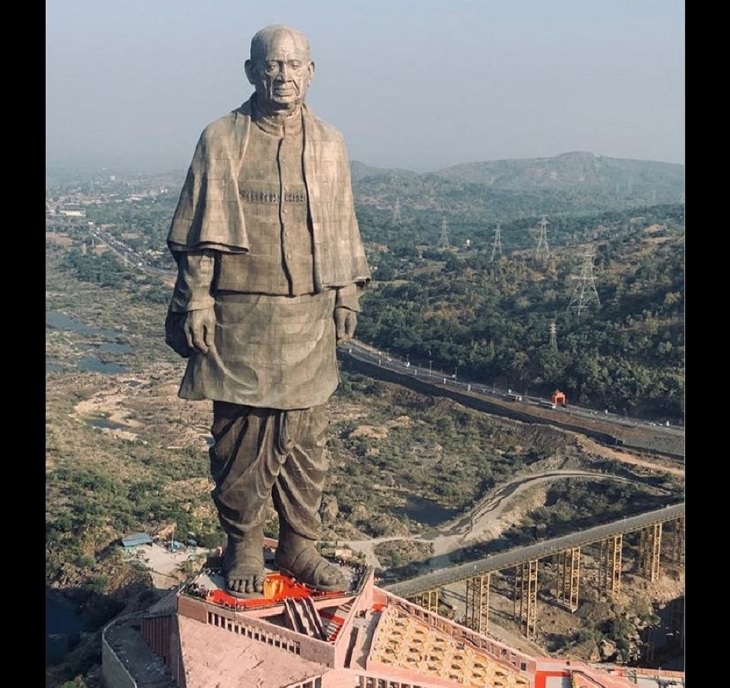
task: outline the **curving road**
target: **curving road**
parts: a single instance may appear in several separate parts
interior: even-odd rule
[[[432,545],[433,551],[428,563],[429,568],[433,570],[454,566],[450,563],[449,554],[477,541],[494,540],[511,525],[510,521],[503,518],[504,512],[510,509],[512,500],[519,494],[536,485],[561,479],[578,479],[607,480],[645,485],[643,481],[587,471],[567,470],[556,470],[541,474],[517,478],[504,484],[484,497],[466,514],[457,517],[439,527],[439,532],[429,537],[384,536],[379,538],[343,541],[350,548],[363,554],[368,565],[379,569],[381,565],[375,553],[375,548],[379,543],[407,539],[412,542],[428,543]]]
[[[602,479],[626,482],[635,482],[646,486],[644,481],[585,471],[556,470],[542,474],[517,478],[501,486],[483,498],[467,515],[458,517],[440,528],[440,532],[429,538],[407,538],[414,542],[427,542],[433,546],[433,554],[428,561],[431,571],[426,577],[438,574],[450,577],[453,570],[458,568],[451,564],[448,555],[472,542],[494,539],[512,524],[501,516],[510,507],[510,498],[539,483],[562,479]],[[402,361],[355,339],[340,348],[340,353],[399,376],[417,377],[426,390],[433,389],[435,393],[446,388],[457,388],[473,396],[489,397],[503,404],[507,393],[456,379],[456,370],[451,377],[429,367],[424,369],[412,365],[409,360]],[[612,423],[616,426],[652,427],[652,432],[684,438],[684,428],[673,428],[601,414],[600,420],[607,425]],[[403,539],[403,536],[389,536],[375,539],[346,541],[351,548],[364,554],[367,563],[379,569],[380,565],[374,550],[378,543]],[[602,450],[617,460],[667,471],[677,475],[684,475],[684,467],[657,466],[653,462],[638,458],[614,448],[607,447]],[[588,417],[590,423],[595,423],[595,411],[574,407],[545,412],[574,417]],[[538,408],[541,400],[529,398],[518,406],[531,404]],[[443,573],[448,568],[449,574]]]

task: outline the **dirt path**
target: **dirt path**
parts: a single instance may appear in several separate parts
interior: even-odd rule
[[[199,548],[183,547],[175,551],[171,551],[158,543],[146,545],[140,545],[136,551],[136,555],[145,565],[150,573],[154,587],[160,590],[165,590],[178,585],[186,580],[189,574],[185,570],[185,562],[201,560],[208,554],[207,548]]]
[[[525,495],[538,488],[556,480],[565,479],[575,479],[610,480],[624,482],[641,482],[607,474],[600,474],[588,471],[556,470],[536,475],[517,478],[501,486],[487,495],[465,516],[461,516],[439,526],[437,534],[425,538],[411,537],[407,538],[414,542],[431,543],[433,550],[427,569],[434,570],[450,565],[448,554],[475,541],[493,540],[499,537],[502,533],[521,519],[526,509],[533,508],[535,499]],[[375,553],[375,548],[380,543],[404,539],[403,536],[387,536],[378,538],[345,541],[346,545],[355,551],[364,554],[366,564],[380,569],[381,564]],[[542,492],[537,497],[537,501],[542,501]]]
[[[606,458],[634,465],[642,466],[654,470],[661,470],[679,476],[684,477],[685,473],[684,466],[678,465],[666,459],[652,458],[654,459],[643,459],[628,453],[610,448],[593,441],[587,437],[576,433],[576,437],[579,445],[584,451],[599,455]]]

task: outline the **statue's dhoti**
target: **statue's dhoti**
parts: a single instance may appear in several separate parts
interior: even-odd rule
[[[281,524],[300,536],[313,540],[319,539],[321,524],[319,513],[325,477],[329,462],[325,446],[327,423],[324,405],[301,410],[286,410],[267,409],[214,401],[212,433],[215,444],[210,448],[211,472],[215,485],[212,495],[219,512],[220,523],[228,536],[241,540],[263,524],[266,504],[271,494]]]

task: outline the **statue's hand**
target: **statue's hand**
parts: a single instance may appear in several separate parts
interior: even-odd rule
[[[214,337],[216,321],[215,316],[214,307],[210,307],[203,309],[188,311],[184,326],[185,335],[189,346],[202,354],[206,354],[210,348],[214,346]]]
[[[346,341],[350,340],[354,335],[357,323],[357,312],[341,307],[336,309],[334,314],[336,330],[336,338],[337,342]]]

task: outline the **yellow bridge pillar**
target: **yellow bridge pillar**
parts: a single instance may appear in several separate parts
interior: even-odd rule
[[[639,547],[640,555],[640,570],[642,574],[652,582],[657,581],[660,566],[662,523],[657,523],[641,530]]]
[[[537,607],[538,565],[538,560],[531,560],[516,568],[515,585],[515,617],[519,618],[525,635],[529,639],[534,638],[536,630]]]
[[[678,564],[684,563],[685,553],[685,518],[680,516],[675,522],[672,555],[673,561]]]
[[[491,572],[486,574],[470,578],[466,580],[465,611],[465,625],[470,628],[480,633],[484,633],[488,632],[488,621]]]
[[[577,547],[562,551],[559,555],[556,598],[572,612],[576,611],[578,607],[579,597],[580,568],[581,554],[581,548]]]
[[[622,535],[620,534],[601,541],[601,553],[600,560],[599,579],[602,589],[610,593],[619,593],[621,580],[622,552]]]
[[[439,600],[440,588],[424,591],[412,600],[432,613],[439,613]]]

